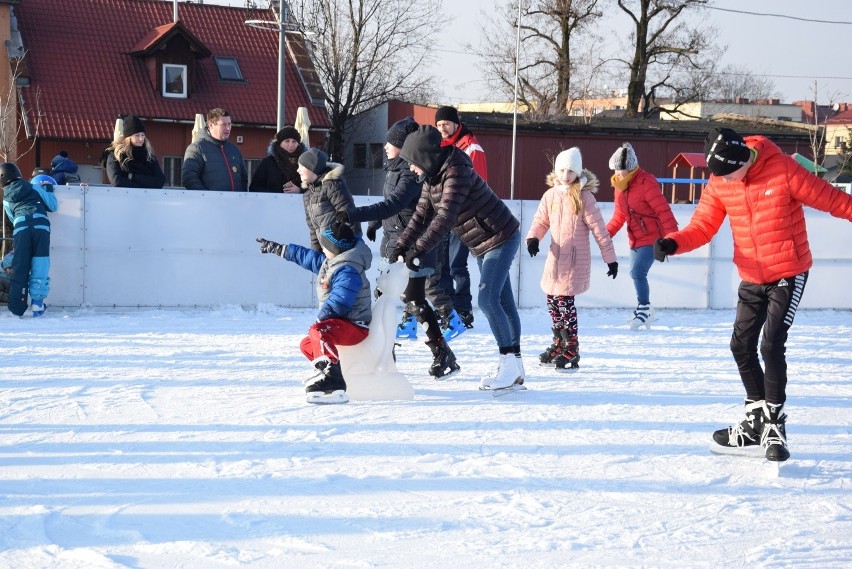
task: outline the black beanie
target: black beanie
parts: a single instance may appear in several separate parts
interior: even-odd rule
[[[461,124],[458,113],[457,109],[451,106],[441,106],[437,111],[435,117],[435,123],[444,120],[452,122],[457,124]]]
[[[129,115],[122,119],[122,133],[124,137],[131,136],[136,133],[145,132],[145,127],[141,120],[137,116]]]
[[[441,133],[434,127],[430,125],[422,125],[407,137],[400,152],[400,156],[407,162],[423,170],[429,178],[436,176],[447,157],[453,150],[454,146],[441,147]]]
[[[301,154],[298,160],[299,164],[311,171],[316,175],[320,175],[324,173],[328,170],[327,161],[328,163],[328,156],[322,151],[316,148],[312,148]]]
[[[744,166],[749,161],[751,154],[749,149],[741,136],[732,129],[723,127],[716,127],[706,136],[704,147],[705,158],[709,169],[713,175],[720,176],[728,175]]]
[[[330,226],[326,226],[320,233],[319,238],[320,245],[325,249],[337,255],[345,252],[351,249],[355,246],[355,236],[353,230],[348,224],[338,221],[334,221]]]
[[[293,139],[297,141],[297,142],[301,142],[301,135],[297,129],[292,126],[288,125],[281,129],[276,133],[275,138],[276,144],[280,144],[283,140],[288,139]]]
[[[386,141],[395,147],[401,149],[408,135],[417,130],[419,126],[413,118],[409,116],[393,124],[388,131]]]

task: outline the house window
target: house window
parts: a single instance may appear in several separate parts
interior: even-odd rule
[[[163,64],[162,69],[162,96],[172,98],[188,98],[187,79],[187,65]]]
[[[251,181],[262,159],[244,159],[248,176],[248,180]]]
[[[245,80],[241,72],[237,59],[233,57],[215,57],[215,60],[219,75],[219,78],[226,81],[243,81]]]
[[[385,155],[383,147],[385,146],[382,144],[370,143],[371,165],[371,169],[382,169]]]
[[[834,148],[840,148],[844,146],[844,142],[845,142],[844,138],[840,136],[836,136],[835,139],[834,144]]]
[[[173,187],[177,188],[182,187],[181,174],[183,159],[183,157],[173,156],[167,156],[163,158],[163,168],[165,176],[165,187]]]
[[[354,168],[362,168],[362,169],[367,167],[367,144],[354,144]]]

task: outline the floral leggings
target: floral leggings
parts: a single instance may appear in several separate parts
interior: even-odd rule
[[[578,335],[578,327],[577,314],[574,296],[567,296],[547,295],[547,305],[548,311],[552,319],[552,327],[555,329],[566,329],[571,337]]]

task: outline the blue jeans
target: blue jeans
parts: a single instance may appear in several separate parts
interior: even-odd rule
[[[455,308],[459,311],[471,312],[472,308],[472,301],[470,277],[468,266],[469,250],[467,246],[463,244],[459,238],[451,231],[449,235],[448,252],[449,272],[454,288],[453,303]]]
[[[513,235],[500,245],[494,248],[476,259],[481,273],[478,297],[478,306],[485,316],[499,347],[504,348],[520,345],[521,323],[509,276],[510,267],[518,252],[521,238],[519,229]]]
[[[653,245],[648,245],[631,250],[630,256],[632,265],[630,273],[633,280],[637,296],[638,305],[646,305],[650,304],[650,290],[647,278],[647,275],[654,261]]]

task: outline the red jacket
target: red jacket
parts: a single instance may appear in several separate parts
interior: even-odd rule
[[[680,231],[665,235],[678,243],[676,254],[685,253],[707,244],[718,230],[727,214],[732,231],[734,247],[734,261],[742,280],[756,284],[767,284],[808,271],[813,264],[807,236],[803,204],[827,212],[834,216],[852,221],[852,197],[809,172],[789,156],[783,154],[778,146],[763,136],[745,137],[746,145],[757,152],[754,163],[749,167],[745,178],[740,181],[726,181],[721,177],[711,176],[689,224]]]
[[[626,221],[630,249],[653,245],[657,239],[668,233],[677,232],[678,226],[670,207],[663,194],[656,177],[641,169],[633,177],[625,190],[615,190],[614,209],[611,219],[607,224],[607,229],[611,237],[618,233]]]
[[[474,169],[481,178],[487,182],[487,172],[486,155],[477,138],[461,123],[455,133],[450,137],[441,141],[441,147],[453,145],[465,152],[471,160]]]

